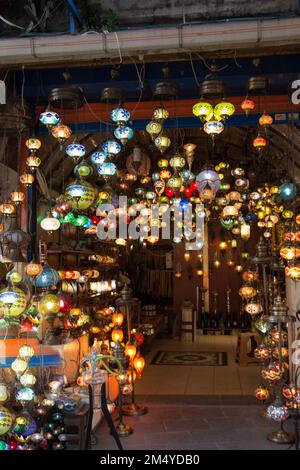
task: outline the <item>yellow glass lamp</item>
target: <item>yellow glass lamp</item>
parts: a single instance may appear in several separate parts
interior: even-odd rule
[[[124,318],[124,316],[122,312],[114,312],[112,316],[112,322],[114,326],[119,326],[119,327],[123,324]]]
[[[4,204],[0,204],[0,213],[6,216],[8,216],[12,215],[15,211],[15,206],[13,204],[9,203],[2,203]]]
[[[112,336],[112,341],[116,342],[114,343],[121,342],[122,342],[124,335],[122,329],[116,327],[116,328],[113,329],[111,334]]]
[[[10,198],[13,203],[17,204],[21,204],[25,199],[25,194],[23,192],[19,191],[15,191],[10,194]]]
[[[162,107],[158,107],[160,108],[156,108],[153,113],[153,117],[154,121],[161,123],[166,120],[169,116],[169,112],[164,108]]]
[[[60,302],[58,297],[54,294],[45,294],[40,300],[38,306],[39,312],[46,315],[51,314],[57,314],[60,310]]]
[[[133,364],[136,371],[139,377],[140,377],[141,374],[145,366],[145,360],[144,358],[140,356],[136,356],[134,359]]]
[[[256,289],[254,287],[250,286],[242,286],[239,290],[239,294],[242,298],[249,299],[254,298],[257,293]]]
[[[224,240],[220,242],[219,244],[219,248],[222,252],[223,251],[227,250],[228,246],[226,240],[225,242]]]
[[[124,352],[126,356],[127,356],[132,360],[136,355],[137,350],[135,345],[132,343],[128,342],[125,346],[125,350]]]
[[[28,173],[25,173],[20,176],[20,181],[25,187],[29,187],[34,181],[34,177],[33,175]]]
[[[230,116],[234,114],[235,110],[235,108],[233,104],[229,102],[224,101],[217,104],[214,108],[214,114],[215,118],[221,120],[226,121]]]
[[[213,111],[214,111],[212,106],[210,103],[202,101],[195,104],[192,109],[193,114],[201,120],[202,122],[210,120],[213,116]]]

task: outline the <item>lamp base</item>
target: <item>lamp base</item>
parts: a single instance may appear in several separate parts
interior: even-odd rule
[[[147,407],[139,405],[138,405],[135,403],[130,403],[132,404],[127,404],[123,405],[122,410],[123,414],[127,416],[138,416],[145,415],[148,411]]]
[[[123,423],[119,423],[116,427],[116,431],[119,437],[127,437],[133,433],[133,428]]]
[[[285,431],[281,429],[279,429],[279,430],[271,432],[267,435],[267,439],[272,442],[279,444],[289,444],[293,443],[295,439],[294,435]]]

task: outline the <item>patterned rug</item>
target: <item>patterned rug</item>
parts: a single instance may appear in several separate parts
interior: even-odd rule
[[[174,365],[203,366],[227,366],[227,352],[218,352],[196,351],[158,351],[155,355],[150,364],[159,365]]]

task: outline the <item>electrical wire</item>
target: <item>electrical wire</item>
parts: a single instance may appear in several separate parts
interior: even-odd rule
[[[25,28],[21,26],[17,25],[14,23],[13,23],[5,18],[1,15],[0,16],[0,20],[6,24],[12,27],[15,27],[19,29],[25,30]]]

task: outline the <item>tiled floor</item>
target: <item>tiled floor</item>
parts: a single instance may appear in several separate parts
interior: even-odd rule
[[[124,422],[134,427],[134,433],[130,436],[122,439],[123,450],[252,450],[285,450],[291,446],[274,444],[268,441],[266,436],[269,432],[277,429],[278,425],[260,416],[261,407],[256,405],[240,406],[185,405],[184,403],[169,404],[151,403],[149,407],[149,413],[140,417],[124,417]],[[116,445],[108,430],[106,423],[102,421],[96,432],[97,443],[91,448],[95,450],[110,450],[117,449]],[[286,422],[286,429],[293,432],[293,422]]]
[[[167,339],[159,339],[154,342],[152,350],[146,357],[146,365],[141,379],[136,382],[136,390],[137,394],[148,395],[252,395],[255,388],[260,382],[260,367],[256,365],[241,367],[235,363],[235,357],[237,336],[208,336],[198,335],[196,343],[183,343],[177,340]],[[149,364],[158,350],[194,350],[196,349],[205,351],[225,351],[228,355],[228,365],[215,367],[209,366],[180,366],[155,365]]]

